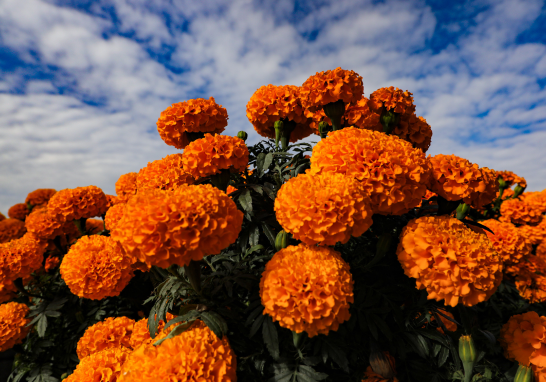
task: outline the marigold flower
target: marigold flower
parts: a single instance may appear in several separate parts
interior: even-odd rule
[[[113,207],[109,208],[105,216],[105,225],[107,230],[112,231],[117,225],[117,224],[122,217],[125,209],[125,204],[119,203],[121,204],[114,205]]]
[[[371,366],[368,366],[367,368],[363,379],[362,382],[399,382],[399,381],[396,377],[390,378],[386,378],[374,372]]]
[[[518,263],[512,266],[510,278],[514,282],[521,297],[527,300],[531,303],[541,303],[546,301],[546,258],[543,257],[538,255],[529,255],[525,257]]]
[[[111,207],[120,203],[122,203],[122,202],[117,196],[106,194],[106,197],[108,201],[107,206],[107,208],[111,208]]]
[[[139,193],[128,201],[123,216],[111,232],[111,237],[120,243],[127,254],[135,261],[166,268],[173,264],[188,265],[191,260],[200,261],[204,256],[217,254],[236,240],[241,229],[244,214],[238,210],[233,200],[223,192],[210,185],[184,185],[173,191],[149,190]]]
[[[441,321],[447,330],[453,332],[457,330],[457,324],[454,322],[446,318],[440,314],[437,315],[439,316]],[[443,309],[437,309],[439,313],[441,313],[446,316],[450,317],[451,319],[455,319],[454,318],[453,314]],[[442,333],[444,333],[442,327],[438,324],[437,330],[441,332]],[[431,317],[431,322],[435,321],[435,317],[433,314]]]
[[[534,311],[512,316],[508,321],[501,329],[499,341],[504,350],[505,358],[516,360],[518,363],[526,366],[533,365],[542,367],[546,365],[546,317],[540,316]]]
[[[249,158],[249,151],[244,141],[240,138],[222,135],[217,135],[205,134],[204,138],[195,140],[188,145],[183,154],[183,167],[185,172],[190,174],[195,178],[207,177],[221,172],[221,170],[228,169],[233,173],[241,172],[245,170],[248,164]]]
[[[13,283],[13,281],[7,278],[0,278],[0,304],[10,300],[16,297],[16,295],[17,289]]]
[[[57,191],[54,189],[38,189],[29,193],[24,201],[32,206],[37,206],[46,205],[51,198]]]
[[[140,347],[133,351],[124,365],[118,382],[188,381],[227,382],[236,382],[236,357],[229,344],[227,336],[220,340],[201,320],[196,320],[192,327],[181,334],[165,341],[159,346],[148,345]]]
[[[29,232],[21,238],[13,240],[7,243],[0,244],[0,279],[4,278],[14,280],[18,278],[26,278],[33,272],[37,270],[41,267],[46,244]]]
[[[87,328],[84,334],[77,343],[77,356],[81,360],[95,353],[108,349],[123,347],[130,349],[130,339],[132,334],[135,321],[126,317],[110,317]]]
[[[9,218],[0,221],[0,243],[6,243],[11,241],[22,237],[26,233],[26,229],[25,224],[23,221],[16,219]]]
[[[26,204],[22,203],[18,203],[9,208],[8,212],[8,216],[13,219],[17,219],[23,221],[25,220],[29,213],[30,212]]]
[[[48,213],[60,221],[70,221],[82,218],[89,218],[97,216],[101,216],[105,214],[107,210],[108,200],[102,190],[95,186],[88,186],[86,187],[78,187],[74,189],[65,189],[58,192],[52,196],[47,205]]]
[[[63,259],[60,269],[62,277],[72,293],[80,297],[98,300],[119,295],[133,276],[133,272],[131,268],[131,259],[123,254],[117,243],[109,237],[95,235],[81,237],[70,249]]]
[[[546,219],[543,218],[539,224],[535,225],[522,225],[518,227],[519,232],[533,245],[539,244],[546,239]]]
[[[59,257],[53,256],[49,256],[46,260],[44,266],[45,271],[48,272],[53,269],[54,269],[59,265],[60,261]]]
[[[524,188],[528,187],[527,186],[527,183],[525,179],[525,178],[517,176],[516,174],[510,171],[500,171],[496,174],[500,177],[505,181],[507,186],[510,187],[515,184],[517,184]]]
[[[536,251],[536,256],[542,258],[546,258],[546,240],[544,241],[543,241],[537,246]]]
[[[30,309],[24,304],[13,302],[0,305],[0,352],[5,351],[22,342],[31,328],[26,325],[31,321],[26,317]]]
[[[337,131],[331,132],[326,139],[322,139],[313,149],[313,153],[311,157],[311,174],[334,172],[353,177],[360,181],[371,200],[374,213],[399,215],[407,212],[418,205],[426,191],[426,186],[430,172],[428,163],[423,152],[397,137],[379,132],[358,129],[351,127]]]
[[[275,138],[275,134],[274,123],[280,119],[291,121],[295,123],[295,127],[290,136],[290,142],[295,142],[314,133],[309,124],[311,122],[305,115],[305,111],[301,105],[300,92],[300,88],[292,85],[279,86],[269,85],[261,87],[254,92],[246,106],[246,114],[248,119],[258,133],[262,136],[269,138]]]
[[[280,188],[275,201],[275,210],[277,219],[285,231],[293,234],[294,238],[308,244],[334,245],[338,242],[345,243],[349,240],[351,236],[357,237],[363,234],[372,224],[372,210],[369,198],[361,183],[356,180],[337,173],[326,173],[316,175],[302,174],[292,178]]]
[[[0,221],[2,221],[6,219],[5,214],[4,216],[1,212],[0,215]]]
[[[129,173],[121,175],[118,179],[115,184],[116,195],[117,195],[119,202],[124,203],[132,196],[136,194],[137,190],[137,176],[138,176],[136,172],[129,172]]]
[[[158,335],[153,339],[151,338],[148,326],[148,319],[146,318],[140,320],[135,323],[130,339],[129,343],[131,348],[135,349],[144,344],[150,344],[157,341],[163,336],[167,335],[177,324],[172,325],[167,329],[166,333],[163,333],[163,330],[166,324],[163,320],[158,321],[157,331]],[[175,316],[167,312],[166,317],[167,322],[173,319]]]
[[[300,89],[300,96],[303,107],[314,112],[329,103],[341,100],[346,104],[351,103],[356,103],[362,96],[364,89],[362,77],[352,70],[344,70],[339,67],[334,70],[329,70],[315,74],[307,79],[302,85]]]
[[[195,178],[190,174],[183,170],[183,154],[173,154],[165,157],[165,158],[148,163],[148,165],[140,170],[137,176],[136,184],[139,191],[146,189],[151,189],[172,190],[184,184],[192,184],[195,182]]]
[[[162,112],[157,122],[158,133],[165,143],[178,149],[184,149],[190,142],[186,133],[204,133],[217,134],[222,133],[227,125],[228,115],[226,109],[216,103],[214,98],[210,96],[209,100],[199,98],[173,104]]]
[[[390,86],[392,87],[387,87],[381,88],[371,93],[370,100],[374,110],[379,111],[383,107],[388,111],[392,110],[394,112],[408,117],[415,112],[415,108],[413,101],[412,93],[408,91],[402,91],[401,89]]]
[[[419,148],[425,152],[427,151],[430,146],[432,137],[432,130],[430,126],[422,116],[417,117],[415,114],[409,114],[402,117],[399,124],[395,127],[391,133],[406,141],[410,142],[414,147]]]
[[[61,221],[57,220],[57,218],[48,213],[47,208],[38,206],[33,209],[31,213],[27,218],[25,222],[26,229],[31,233],[35,234],[38,237],[43,240],[48,240],[53,239],[57,236],[62,235],[66,224]],[[71,221],[68,223],[74,225]]]
[[[513,190],[510,188],[506,188],[503,192],[502,196],[502,200],[506,200],[512,198],[514,194],[514,190]],[[500,190],[499,190],[496,195],[496,197],[497,199],[500,195]]]
[[[342,258],[340,253],[328,247],[318,247],[301,244],[297,246],[289,246],[277,252],[267,264],[260,280],[260,295],[265,314],[269,315],[282,326],[298,333],[306,331],[310,338],[320,333],[327,335],[329,331],[337,331],[340,324],[350,319],[349,304],[353,302],[353,281],[349,266]]]
[[[232,193],[233,192],[238,191],[238,189],[230,185],[229,184],[226,191],[226,195],[227,193],[228,195]]]
[[[519,197],[535,209],[542,214],[546,212],[546,190],[539,192],[526,192]]]
[[[85,229],[88,234],[91,235],[97,234],[105,229],[104,227],[105,223],[103,220],[99,219],[87,219],[85,225]]]
[[[116,382],[119,378],[122,367],[126,361],[131,351],[123,347],[118,347],[116,348],[111,348],[94,353],[82,359],[74,371],[70,376],[63,380],[65,382],[94,382],[98,381],[103,382]]]
[[[437,301],[445,300],[445,304],[453,307],[460,303],[470,307],[488,299],[495,291],[502,280],[502,259],[496,252],[487,236],[467,227],[460,220],[446,216],[425,216],[410,221],[402,231],[397,251],[398,258],[406,275],[416,279],[416,285],[418,289],[426,289],[428,293],[428,299],[433,299]]]
[[[501,220],[510,221],[515,224],[528,225],[536,225],[540,223],[543,219],[542,214],[538,211],[531,205],[524,200],[517,198],[519,199],[511,199],[507,200],[502,203],[500,211],[501,215]]]

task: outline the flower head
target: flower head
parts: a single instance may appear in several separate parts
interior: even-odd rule
[[[149,189],[172,190],[184,184],[192,184],[195,182],[195,178],[190,174],[183,170],[183,154],[171,154],[160,160],[149,162],[147,166],[141,169],[138,174],[136,180],[136,186],[138,191]]]
[[[546,190],[538,192],[527,192],[523,193],[520,197],[522,199],[540,213],[546,213]]]
[[[360,182],[370,197],[374,213],[399,215],[407,212],[421,203],[422,196],[426,193],[426,185],[430,173],[429,166],[424,153],[397,137],[379,132],[357,129],[351,127],[329,133],[328,138],[322,140],[314,147],[311,159],[311,174],[333,172],[356,178]]]
[[[502,327],[499,340],[504,350],[506,358],[515,360],[520,364],[527,366],[532,365],[543,367],[546,366],[546,317],[540,316],[535,311],[531,311],[526,313],[515,315],[511,317],[506,324]]]
[[[26,228],[29,232],[34,234],[41,239],[46,240],[54,239],[55,237],[64,233],[64,229],[66,224],[61,221],[57,220],[57,218],[51,215],[45,207],[35,207],[27,218],[25,224]],[[69,224],[73,224],[72,222],[68,222]]]
[[[0,243],[6,243],[11,241],[22,237],[26,232],[25,224],[22,220],[9,218],[0,221]]]
[[[102,190],[95,186],[88,186],[86,187],[78,187],[74,189],[65,189],[58,192],[52,196],[47,205],[48,213],[60,221],[70,221],[82,218],[89,218],[105,214],[107,210],[108,200]]]
[[[105,216],[105,225],[107,230],[112,231],[117,225],[117,224],[122,217],[125,209],[125,204],[120,203],[113,206],[113,207],[109,208]]]
[[[135,321],[126,317],[118,317],[116,318],[110,317],[87,328],[84,334],[77,343],[77,356],[81,360],[95,353],[108,349],[123,347],[127,348],[131,348],[130,343],[130,338],[132,334]]]
[[[154,265],[165,268],[173,264],[186,265],[192,260],[201,260],[204,256],[217,254],[236,240],[241,229],[243,216],[229,196],[210,185],[184,185],[173,191],[149,190],[138,194],[127,202],[123,216],[111,233],[111,237],[122,245],[124,250],[135,262],[139,261],[150,266]]]
[[[284,229],[293,234],[294,238],[309,244],[334,245],[338,242],[346,243],[351,236],[357,237],[363,234],[372,224],[372,210],[368,196],[361,183],[356,180],[337,173],[324,173],[319,175],[302,174],[292,178],[280,188],[275,201],[275,210],[277,219]]]
[[[62,277],[72,293],[80,297],[98,300],[119,295],[133,276],[131,265],[131,259],[123,254],[117,243],[109,237],[94,235],[81,237],[70,249],[63,259],[60,269]]]
[[[519,198],[517,199],[511,199],[503,201],[500,211],[501,215],[501,219],[506,221],[510,221],[515,224],[528,225],[536,225],[540,223],[543,219],[542,214],[530,204],[524,200]]]
[[[525,257],[518,263],[512,266],[512,271],[510,275],[515,284],[520,296],[531,303],[541,303],[546,301],[546,258],[543,257],[538,255],[529,255]]]
[[[227,125],[228,115],[226,109],[216,103],[212,96],[208,100],[200,98],[173,104],[162,112],[157,122],[157,126],[160,137],[169,145],[183,150],[189,143],[187,133],[203,133],[218,134],[224,131]]]
[[[391,134],[395,135],[406,141],[410,142],[414,147],[419,148],[425,152],[427,151],[431,144],[432,130],[430,126],[423,117],[417,117],[414,113],[409,115],[405,115],[401,118],[400,122],[393,130]]]
[[[543,218],[539,224],[535,225],[522,225],[517,228],[523,236],[533,245],[537,245],[546,240],[546,219]]]
[[[17,219],[23,221],[25,220],[29,213],[30,212],[26,204],[22,203],[18,203],[9,208],[8,212],[8,216],[13,219]]]
[[[318,247],[301,244],[297,246],[289,246],[277,252],[267,264],[260,281],[260,293],[262,304],[265,308],[264,313],[269,315],[282,326],[298,333],[306,331],[309,337],[338,330],[340,324],[350,319],[349,304],[353,302],[353,281],[349,266],[341,257],[340,253],[328,247]]]
[[[144,344],[150,344],[156,341],[170,332],[177,324],[172,325],[165,331],[163,330],[165,326],[165,322],[162,320],[158,321],[157,330],[158,335],[153,339],[151,338],[148,325],[148,319],[147,318],[139,320],[135,323],[130,339],[129,343],[131,348],[135,349]],[[175,316],[167,312],[166,317],[167,323],[175,317]]]
[[[510,187],[515,184],[517,184],[524,188],[527,186],[527,182],[526,182],[525,178],[521,177],[510,171],[500,171],[496,174],[505,181],[507,186]]]
[[[124,174],[120,176],[115,185],[116,194],[120,202],[124,203],[132,196],[136,194],[137,190],[137,173],[133,172],[129,172],[131,173]]]
[[[13,283],[13,281],[7,278],[0,278],[0,304],[10,300],[16,297],[16,295],[17,289]]]
[[[5,351],[22,342],[31,328],[26,325],[31,321],[26,317],[30,309],[24,304],[13,302],[0,305],[0,352]]]
[[[14,280],[18,278],[26,278],[33,272],[37,270],[42,266],[43,256],[45,249],[45,243],[32,234],[28,233],[21,238],[13,240],[7,243],[0,244],[0,279],[4,278]]]
[[[122,367],[126,361],[130,353],[129,349],[122,347],[115,348],[110,348],[92,354],[82,359],[73,373],[67,378],[62,381],[67,382],[94,382],[98,381],[103,382],[116,382],[119,378]]]
[[[37,206],[46,205],[51,198],[57,191],[54,189],[38,189],[29,193],[26,198],[25,202],[33,206]]]
[[[386,111],[392,111],[407,117],[411,115],[415,112],[415,108],[413,101],[412,93],[408,91],[403,91],[398,88],[391,87],[381,88],[373,92],[370,96],[370,100],[373,106],[373,109],[379,111],[384,107]]]
[[[428,299],[445,300],[445,305],[456,306],[459,302],[469,307],[486,300],[494,293],[502,280],[502,260],[485,234],[476,232],[457,219],[446,216],[426,216],[410,221],[402,231],[397,251],[398,258],[406,275],[416,279],[417,289],[426,289],[428,293]]]
[[[44,267],[45,271],[48,272],[53,269],[54,269],[59,265],[60,261],[59,257],[55,256],[50,256],[48,257],[47,257]]]

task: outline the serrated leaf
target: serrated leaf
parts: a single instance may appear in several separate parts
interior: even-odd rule
[[[257,246],[259,242],[260,231],[258,226],[256,226],[250,229],[249,241],[249,245],[252,246],[250,247]]]
[[[438,367],[441,367],[446,361],[449,355],[449,349],[445,347],[442,347],[439,354],[438,359]]]
[[[156,311],[157,309],[155,303],[151,310],[148,319],[148,325],[149,333],[152,339],[154,339],[156,335],[159,320],[156,320]]]
[[[298,374],[297,372],[298,381],[308,382],[312,382],[319,381],[326,379],[329,375],[315,371],[312,367],[305,365],[300,365],[298,368]]]
[[[218,313],[214,312],[202,312],[200,317],[205,324],[215,333],[217,337],[221,339],[227,333],[228,329],[227,323],[225,321]]]
[[[238,200],[242,207],[246,212],[252,212],[253,207],[252,206],[252,198],[249,189],[244,189],[241,193],[238,198]]]
[[[43,338],[45,335],[46,330],[48,325],[47,318],[48,317],[43,314],[42,314],[38,317],[40,317],[36,324],[36,329],[39,337]]]
[[[279,348],[279,343],[277,330],[269,315],[264,315],[262,330],[263,338],[267,348],[269,352],[273,359],[278,360],[280,355]]]
[[[442,347],[439,343],[435,343],[433,347],[432,356],[435,357],[437,356]]]
[[[55,311],[46,310],[44,313],[46,316],[51,317],[57,317],[61,316],[61,312]]]
[[[430,339],[438,342],[445,346],[449,346],[449,342],[448,341],[440,332],[435,329],[418,329],[418,333]]]
[[[275,246],[275,235],[273,231],[271,229],[268,224],[264,223],[262,223],[262,227],[264,232],[266,236],[270,242],[272,246]]]
[[[266,155],[265,153],[260,153],[256,158],[256,167],[258,174],[259,177],[262,177],[264,172],[264,162]]]
[[[68,300],[68,298],[63,298],[61,299],[56,299],[47,305],[47,306],[46,310],[55,311],[61,309]]]
[[[380,319],[377,315],[372,315],[374,322],[382,333],[386,336],[389,341],[392,341],[392,333],[390,329],[384,320]]]
[[[163,330],[169,329],[168,328],[172,325],[186,321],[193,320],[199,317],[201,313],[195,310],[193,310],[180,316],[174,318],[169,321],[168,322],[165,326]]]
[[[245,326],[248,326],[263,312],[264,308],[260,303],[252,312],[251,312],[247,318],[246,323],[245,321]]]
[[[266,154],[263,165],[263,172],[265,172],[270,166],[273,160],[273,153],[270,153]]]
[[[161,339],[160,339],[153,343],[154,346],[159,346],[162,342],[166,340],[174,337],[181,334],[191,327],[192,323],[195,320],[192,320],[188,322],[177,326],[173,328],[173,330],[165,337]]]

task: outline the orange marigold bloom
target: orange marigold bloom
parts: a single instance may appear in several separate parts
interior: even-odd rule
[[[29,193],[25,199],[25,203],[29,203],[32,206],[38,206],[47,204],[51,198],[57,191],[54,189],[38,189]]]
[[[318,334],[326,334],[330,331],[337,331],[340,324],[350,319],[349,304],[353,302],[353,281],[349,265],[342,258],[340,253],[328,247],[318,247],[301,244],[297,246],[289,246],[277,252],[267,264],[260,280],[260,295],[265,314],[269,315],[282,326],[298,333],[306,331],[310,338]]]
[[[510,189],[512,188],[508,188],[503,191],[502,200],[506,200],[512,198],[514,194],[514,190]],[[500,191],[501,190],[497,191],[496,197],[497,199],[500,195]]]
[[[504,268],[504,272],[512,275],[516,275],[518,267],[512,267],[524,258],[528,257],[531,253],[532,249],[532,245],[518,229],[512,224],[508,222],[501,222],[496,220],[490,219],[480,223],[491,229],[495,234],[485,231],[498,254],[500,255],[503,261]]]
[[[361,183],[356,180],[337,173],[324,173],[315,175],[307,174],[302,174],[292,178],[281,187],[275,200],[275,209],[277,220],[285,230],[293,234],[294,238],[310,245],[317,244],[334,246],[337,242],[346,243],[352,236],[357,237],[363,234],[372,224],[372,210],[369,198]]]
[[[186,133],[204,133],[217,134],[222,133],[227,125],[228,115],[226,109],[216,103],[214,98],[210,96],[209,100],[199,98],[173,104],[162,112],[157,122],[158,133],[165,143],[178,149],[184,149],[190,142]]]
[[[133,328],[129,343],[131,348],[134,349],[138,348],[141,344],[150,344],[154,342],[167,335],[177,324],[171,325],[165,333],[163,330],[166,324],[163,320],[158,321],[157,331],[158,335],[153,339],[151,338],[148,326],[148,319],[146,318],[140,320],[136,322]],[[166,317],[167,322],[173,319],[175,316],[167,312]]]
[[[47,207],[49,214],[61,221],[70,221],[82,218],[89,218],[97,216],[101,216],[105,214],[107,210],[108,200],[102,190],[95,186],[89,186],[85,187],[78,187],[74,189],[65,189],[58,192],[52,196],[48,203]]]
[[[543,240],[537,247],[536,252],[536,256],[543,258],[546,258],[546,240]]]
[[[4,216],[1,212],[0,215],[0,221],[2,221],[6,219],[5,214]]]
[[[505,358],[516,360],[520,364],[527,366],[532,365],[542,367],[546,366],[546,317],[540,316],[534,311],[512,316],[505,325],[501,328],[499,341],[504,350]]]
[[[251,97],[246,107],[246,114],[248,119],[258,133],[262,136],[270,138],[275,138],[275,134],[274,123],[280,119],[291,121],[295,123],[295,127],[290,136],[290,142],[295,142],[310,135],[314,132],[309,125],[310,121],[305,115],[304,110],[301,104],[300,93],[300,88],[292,85],[276,86],[270,84],[257,89]]]
[[[534,208],[540,213],[546,213],[546,190],[539,192],[527,192],[523,193],[520,197],[526,202]]]
[[[25,224],[22,220],[9,218],[0,221],[0,243],[6,243],[11,241],[22,237],[26,232]]]
[[[362,96],[364,89],[362,77],[352,70],[344,70],[339,67],[334,70],[329,70],[315,74],[307,79],[302,85],[300,89],[300,96],[303,107],[314,112],[329,103],[341,100],[346,104],[351,103],[356,103]]]
[[[181,381],[196,382],[200,381],[215,382],[236,382],[236,357],[229,344],[227,336],[220,340],[201,320],[196,320],[190,329],[177,336],[166,340],[157,347],[152,345],[142,346],[132,352],[122,369],[118,382],[130,382]]]
[[[114,207],[109,208],[105,216],[105,225],[107,230],[112,231],[117,225],[117,224],[122,217],[124,213],[125,208],[125,204],[121,203],[113,206]]]
[[[527,187],[527,183],[525,179],[525,178],[517,176],[516,174],[510,171],[500,171],[496,174],[500,177],[505,181],[508,187],[510,187],[515,184],[519,184],[523,188]]]
[[[397,251],[398,258],[406,275],[416,279],[416,285],[418,289],[426,289],[428,293],[428,299],[445,300],[445,304],[453,307],[460,303],[470,307],[488,299],[495,291],[502,280],[502,260],[485,234],[476,232],[457,219],[446,216],[425,216],[410,221],[402,231]]]
[[[136,183],[138,192],[145,189],[151,189],[172,190],[184,184],[192,184],[195,182],[195,178],[190,174],[183,170],[183,154],[171,154],[160,160],[149,162],[147,166],[141,169],[138,173]]]
[[[501,220],[510,221],[515,224],[528,225],[537,225],[544,219],[541,213],[531,205],[524,200],[517,198],[519,199],[511,199],[503,201],[500,211],[501,215]]]
[[[122,245],[124,250],[134,261],[145,263],[149,266],[154,265],[165,268],[173,264],[186,265],[192,260],[201,260],[204,256],[217,254],[236,240],[241,229],[243,217],[243,213],[239,211],[232,199],[220,190],[210,185],[184,185],[173,191],[149,190],[138,194],[127,203],[123,216],[111,232],[111,237]]]
[[[27,218],[25,222],[26,229],[41,239],[46,240],[54,239],[55,237],[64,233],[65,224],[57,219],[56,217],[51,215],[45,207],[35,207]],[[71,221],[68,223],[74,225]]]
[[[232,193],[233,192],[238,191],[238,189],[230,185],[229,184],[226,191],[226,195],[227,193],[228,195]]]
[[[402,117],[399,124],[395,127],[391,133],[411,143],[414,147],[419,148],[425,152],[427,151],[430,146],[432,137],[432,130],[430,126],[423,117],[413,114]]]
[[[522,225],[517,228],[523,236],[533,245],[539,244],[546,239],[546,219],[543,218],[539,224],[535,225]]]
[[[408,91],[402,91],[400,88],[390,87],[381,88],[373,92],[370,96],[370,100],[374,110],[379,111],[384,107],[386,111],[392,110],[394,112],[406,116],[412,115],[415,111],[415,106],[413,103],[412,93]]]
[[[13,302],[0,305],[0,352],[5,351],[22,342],[31,328],[26,326],[31,320],[26,317],[29,312],[29,308],[24,304]]]
[[[0,304],[10,300],[16,297],[17,288],[14,285],[12,280],[5,278],[0,278]]]
[[[183,154],[183,165],[184,171],[190,174],[195,178],[207,177],[221,172],[221,170],[228,169],[233,173],[242,172],[247,168],[249,157],[249,151],[244,141],[241,138],[222,135],[217,135],[205,134],[204,138],[195,140],[188,145]]]
[[[513,266],[512,278],[515,282],[516,287],[521,297],[527,300],[531,303],[541,303],[546,301],[546,258],[538,255],[528,255],[522,259],[519,263]]]
[[[84,334],[77,343],[77,356],[81,360],[95,353],[108,349],[123,347],[130,349],[130,339],[132,334],[135,321],[127,317],[110,317],[87,328]]]
[[[124,174],[119,177],[115,184],[115,188],[116,192],[119,202],[124,203],[132,196],[136,194],[137,190],[137,172],[129,172],[131,173]]]
[[[53,256],[49,256],[46,260],[44,267],[45,271],[48,272],[53,269],[57,267],[59,265],[60,261],[59,257]]]
[[[16,219],[23,221],[24,221],[29,214],[30,212],[26,204],[22,203],[18,203],[9,208],[8,212],[8,216],[11,218]]]
[[[118,347],[116,348],[111,348],[98,352],[92,354],[82,359],[74,371],[70,376],[63,380],[65,382],[94,382],[98,381],[103,382],[116,382],[119,378],[122,367],[126,361],[131,351],[123,347]]]
[[[399,215],[407,212],[419,205],[423,196],[426,192],[426,186],[430,172],[428,163],[422,150],[415,149],[407,142],[402,140],[397,137],[379,132],[358,129],[351,127],[329,133],[328,137],[320,141],[313,149],[311,160],[311,174],[334,172],[353,177],[360,181],[371,200],[374,213]]]
[[[103,220],[99,219],[87,219],[85,224],[85,228],[86,232],[90,235],[93,235],[103,231],[105,229],[104,227],[105,223]]]
[[[447,330],[453,332],[457,330],[457,324],[454,322],[444,317],[440,314],[437,315],[439,316],[441,321]],[[442,314],[454,319],[454,318],[453,314],[443,309],[436,309]],[[444,333],[442,327],[438,324],[437,330],[441,332],[442,333]],[[435,317],[433,314],[431,317],[431,322],[435,321]]]
[[[70,249],[63,259],[60,269],[62,277],[72,293],[80,297],[98,300],[119,295],[133,276],[130,258],[124,255],[117,243],[109,237],[95,235],[81,237]]]
[[[106,194],[106,197],[108,201],[107,207],[110,208],[113,206],[122,202],[117,196]]]
[[[42,264],[46,243],[41,241],[31,233],[27,233],[21,238],[13,240],[7,243],[0,244],[0,279],[4,278],[14,280],[18,278],[26,278],[33,272],[39,269]]]

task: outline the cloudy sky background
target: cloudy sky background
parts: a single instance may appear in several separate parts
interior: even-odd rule
[[[250,144],[259,140],[245,116],[245,106],[252,93],[263,84],[302,84],[309,75],[339,66],[354,70],[363,76],[366,96],[381,86],[395,86],[413,92],[418,115],[423,115],[434,129],[430,154],[457,154],[481,165],[500,170],[509,169],[527,178],[530,190],[546,189],[546,7],[544,1],[526,0],[429,1],[279,0],[180,1],[156,0],[0,0],[0,211],[5,214],[13,203],[23,202],[27,193],[37,188],[69,188],[94,184],[113,194],[117,177],[177,151],[159,139],[155,124],[160,112],[172,103],[199,97],[213,97],[229,111],[229,124],[226,133],[234,135],[239,129],[248,131]]]

